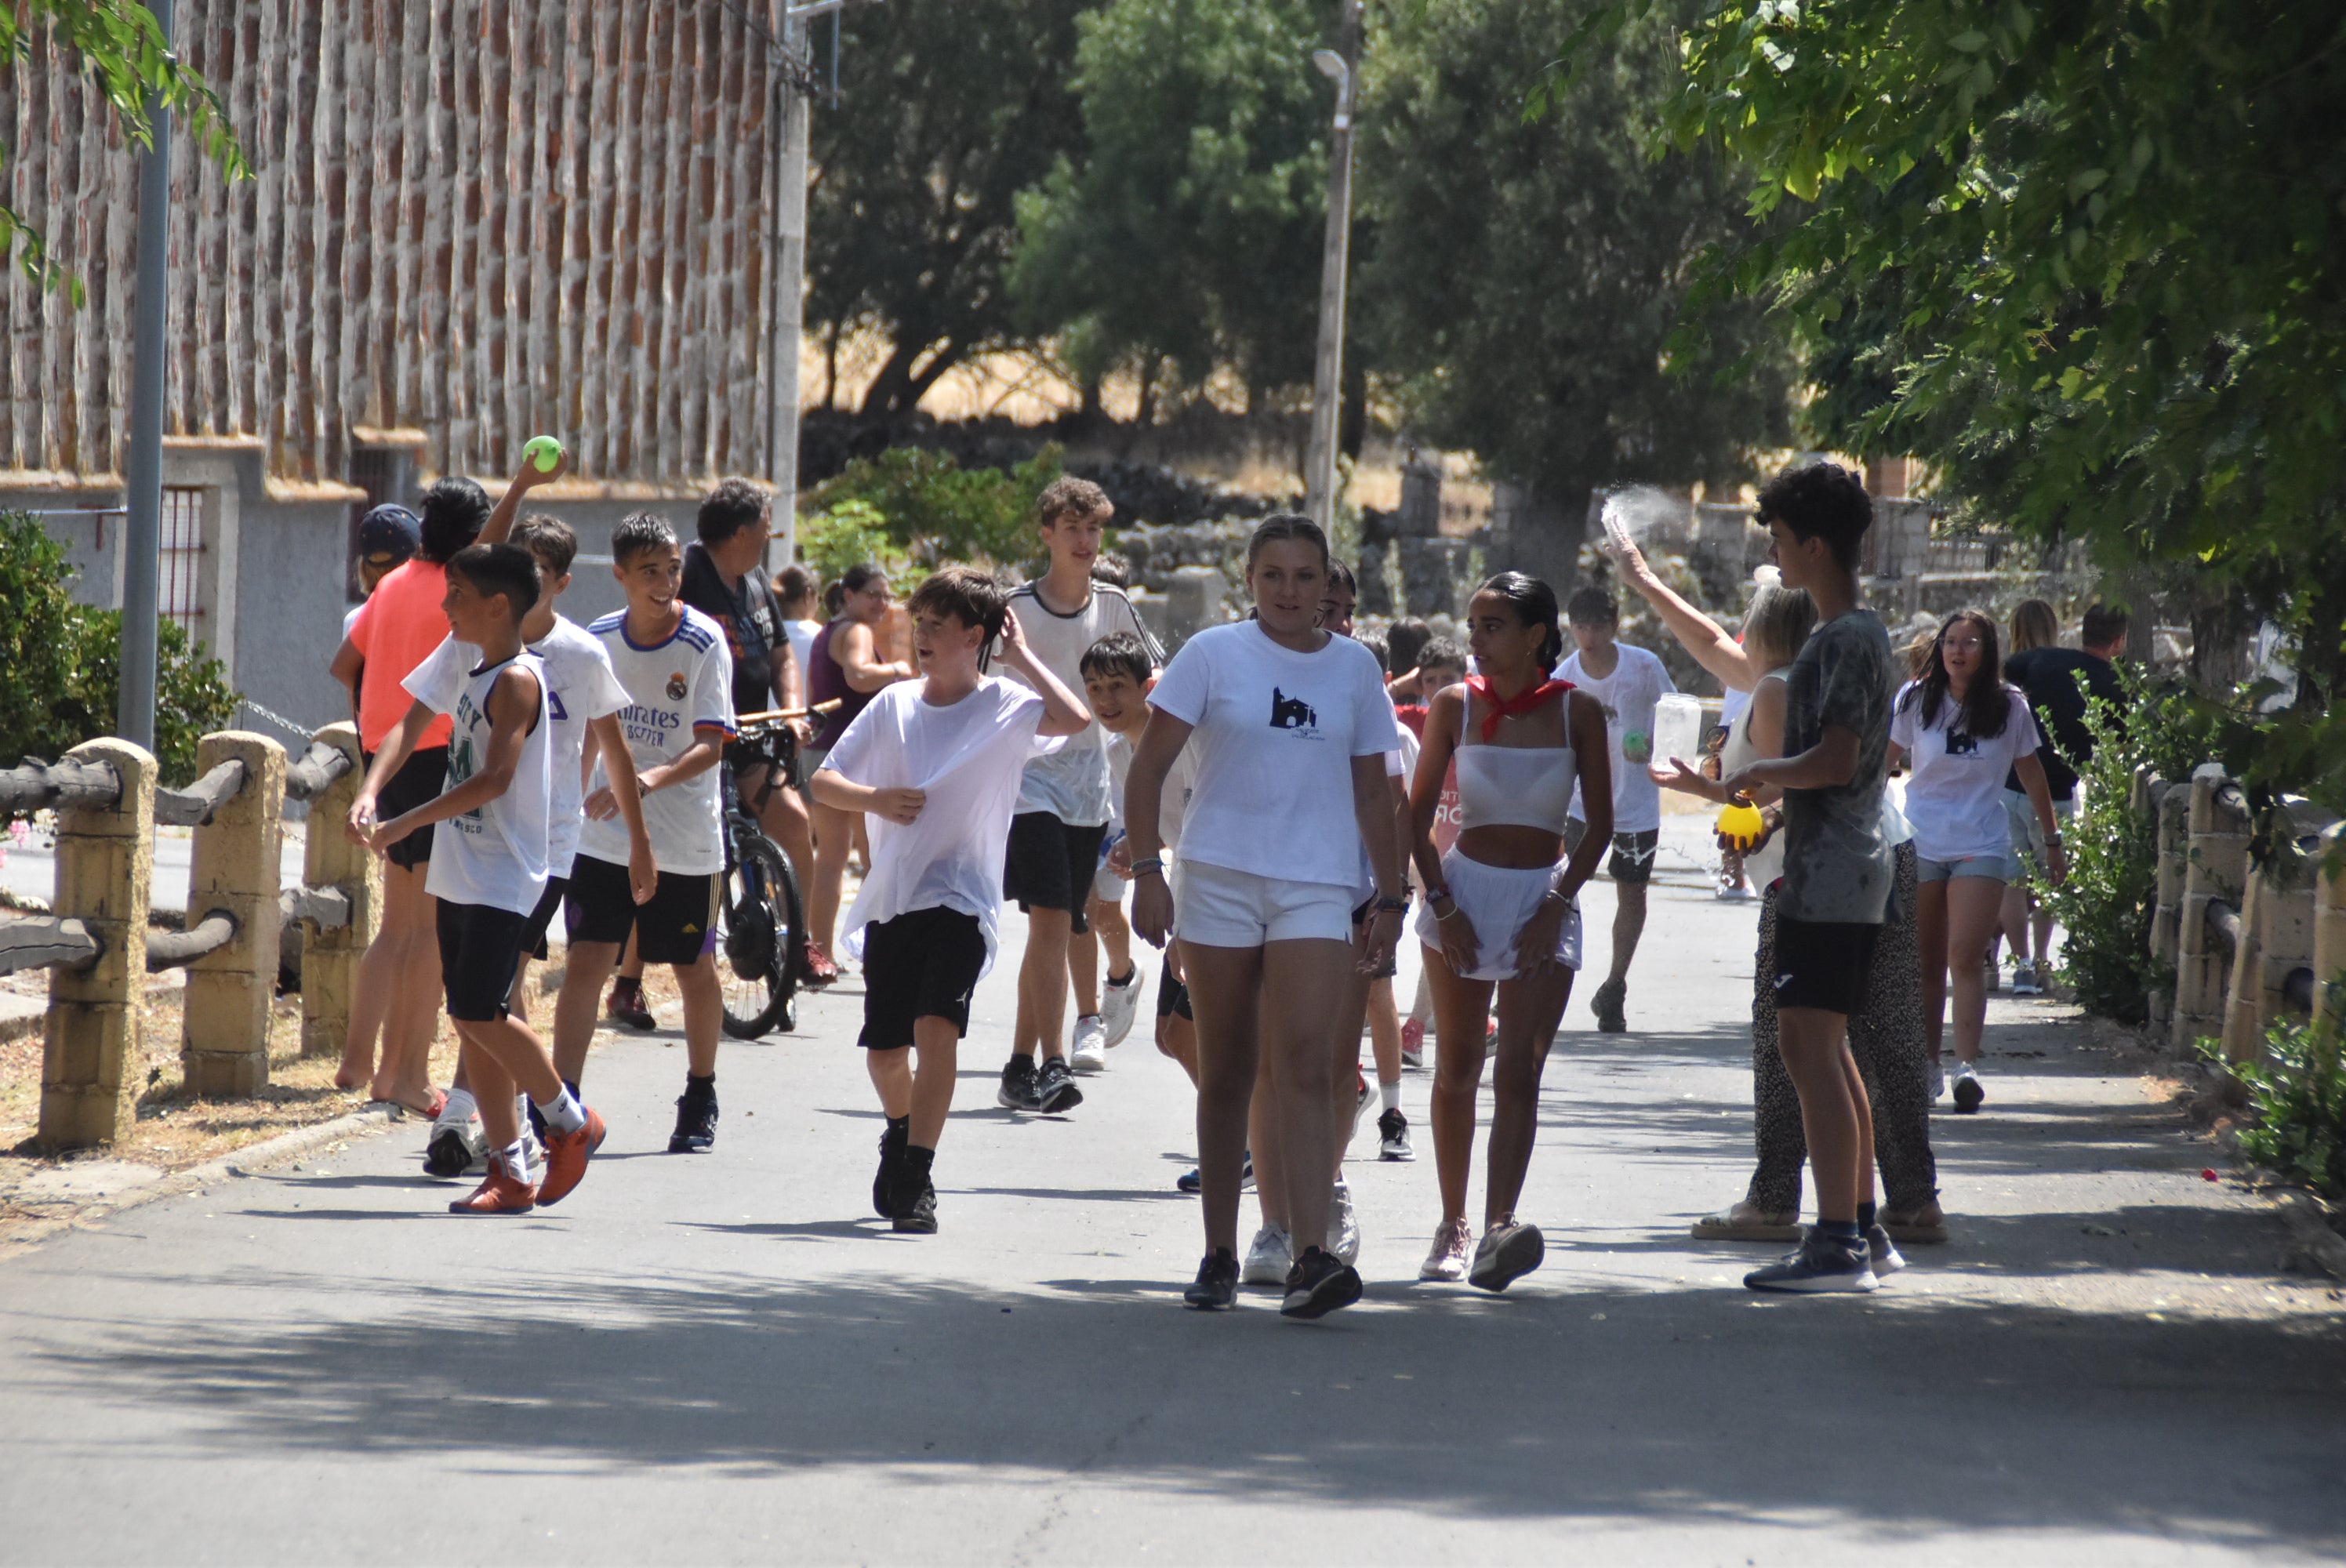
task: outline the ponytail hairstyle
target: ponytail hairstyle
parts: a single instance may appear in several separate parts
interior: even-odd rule
[[[1331,564],[1326,535],[1314,522],[1300,514],[1277,514],[1265,518],[1250,537],[1247,554],[1247,569],[1250,573],[1262,548],[1270,543],[1291,540],[1307,542],[1318,549],[1323,559],[1323,567]]]
[[[1536,660],[1544,671],[1552,671],[1562,659],[1565,643],[1559,619],[1559,605],[1553,588],[1544,581],[1517,571],[1506,571],[1488,578],[1476,591],[1504,599],[1524,626],[1539,628],[1544,633]]]
[[[1942,707],[1951,702],[1950,679],[1944,664],[1943,648],[1947,636],[1957,626],[1970,626],[1977,630],[1981,642],[1981,665],[1964,697],[1960,711],[1950,716],[1950,728],[1959,721],[1965,732],[1977,738],[2001,736],[2010,717],[2010,689],[2003,680],[1997,628],[1992,619],[1978,609],[1964,609],[1948,617],[1928,647],[1927,663],[1902,699],[1901,708],[1918,708],[1921,726],[1927,728],[1937,725]]]
[[[2052,605],[2041,598],[2030,598],[2020,603],[2014,611],[2010,652],[2015,654],[2058,645],[2059,633],[2056,612]]]

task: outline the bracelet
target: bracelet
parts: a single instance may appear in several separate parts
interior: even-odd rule
[[[1374,906],[1374,913],[1406,913],[1408,907],[1408,900],[1404,897],[1381,897],[1376,900]]]
[[[1153,872],[1162,875],[1165,862],[1160,855],[1133,861],[1129,869],[1135,877]]]

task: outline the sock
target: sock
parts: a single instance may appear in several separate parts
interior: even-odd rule
[[[705,1076],[693,1074],[688,1071],[686,1084],[686,1094],[689,1096],[714,1099],[716,1077],[713,1073]]]
[[[908,1144],[903,1152],[903,1163],[901,1168],[899,1190],[909,1197],[915,1197],[930,1186],[935,1151],[932,1148]]]
[[[1112,975],[1108,979],[1107,983],[1110,988],[1121,990],[1131,985],[1137,981],[1137,962],[1127,970],[1124,976],[1120,979]]]
[[[1386,1111],[1399,1111],[1400,1105],[1402,1084],[1398,1082],[1380,1084],[1382,1104],[1382,1109]]]
[[[510,1176],[526,1185],[530,1179],[525,1144],[519,1139],[505,1147],[500,1156]]]
[[[886,1130],[894,1141],[896,1146],[900,1151],[907,1145],[909,1138],[909,1115],[886,1117]]]
[[[1865,1201],[1858,1204],[1856,1226],[1861,1232],[1868,1232],[1877,1224],[1878,1206],[1874,1201]]]
[[[1819,1227],[1823,1234],[1835,1239],[1852,1243],[1862,1239],[1862,1233],[1857,1224],[1851,1221],[1839,1221],[1821,1220]]]
[[[442,1124],[462,1125],[479,1113],[475,1097],[467,1089],[451,1088],[448,1092],[447,1101],[438,1120]]]
[[[565,1087],[574,1098],[583,1098],[580,1092],[578,1081],[570,1079],[564,1079],[563,1083]]]
[[[538,1107],[547,1125],[554,1133],[566,1135],[577,1131],[586,1125],[584,1110],[575,1094],[566,1086],[556,1099]]]

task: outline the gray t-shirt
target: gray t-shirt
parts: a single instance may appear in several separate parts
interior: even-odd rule
[[[1845,728],[1860,738],[1856,771],[1844,786],[1785,791],[1785,870],[1779,895],[1780,914],[1811,922],[1882,923],[1893,879],[1892,854],[1882,832],[1882,815],[1892,701],[1896,684],[1889,640],[1881,621],[1870,610],[1853,609],[1816,628],[1787,673],[1783,755],[1796,756],[1817,745],[1827,727]]]

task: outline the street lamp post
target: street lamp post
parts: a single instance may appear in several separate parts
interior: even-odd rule
[[[1311,433],[1306,461],[1306,513],[1315,522],[1332,534],[1336,509],[1338,419],[1341,398],[1352,162],[1353,60],[1358,51],[1360,0],[1346,0],[1340,38],[1347,53],[1325,48],[1313,53],[1312,63],[1337,85],[1331,147],[1326,229]]]
[[[159,615],[161,461],[165,417],[170,116],[160,93],[149,93],[146,103],[152,141],[140,157],[129,438],[125,463],[127,519],[123,537],[125,564],[118,669],[117,733],[150,751],[155,746],[158,627]],[[168,46],[173,25],[171,0],[150,0],[149,7]]]

